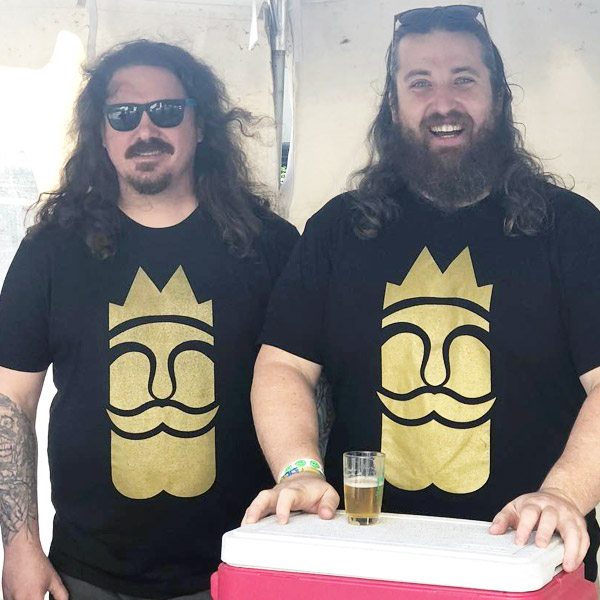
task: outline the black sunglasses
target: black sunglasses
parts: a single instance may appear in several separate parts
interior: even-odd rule
[[[449,22],[456,21],[464,22],[467,21],[474,21],[478,23],[488,32],[487,24],[485,20],[484,12],[482,7],[470,5],[451,5],[428,8],[418,8],[409,10],[396,14],[394,18],[394,36],[401,27],[406,27],[417,26],[428,23],[435,16],[440,15]]]
[[[183,120],[186,106],[197,106],[196,100],[189,98],[185,99],[166,99],[156,100],[145,104],[131,103],[125,103],[105,105],[103,111],[111,127],[115,130],[121,132],[132,131],[139,126],[144,110],[154,125],[163,128],[177,127]]]

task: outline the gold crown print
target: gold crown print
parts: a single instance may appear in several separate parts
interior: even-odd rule
[[[212,302],[211,300],[199,304],[196,298],[182,267],[179,267],[161,291],[157,287],[140,266],[133,282],[125,302],[122,306],[117,304],[109,303],[109,329],[111,330],[122,323],[141,317],[175,315],[192,318],[212,326]]]
[[[458,298],[470,301],[489,311],[490,307],[493,285],[478,286],[469,250],[465,248],[454,260],[443,273],[439,268],[428,249],[424,248],[401,284],[387,283],[384,300],[384,309],[392,305],[408,299],[419,297],[424,298]]]

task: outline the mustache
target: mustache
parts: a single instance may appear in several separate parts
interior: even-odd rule
[[[387,390],[378,391],[377,395],[382,403],[382,412],[393,421],[399,424],[411,426],[421,425],[433,420],[450,427],[460,428],[474,426],[488,419],[496,398],[495,394],[491,392],[480,397],[468,399],[447,389],[439,388],[445,391],[437,393],[427,392],[416,395],[410,394],[411,398],[407,398],[408,394],[394,394]],[[427,386],[417,391],[437,388]]]
[[[205,433],[214,426],[215,417],[219,409],[219,405],[213,404],[211,411],[203,414],[187,414],[172,407],[154,407],[149,409],[144,413],[134,416],[121,416],[112,411],[110,407],[106,410],[112,424],[111,429],[120,436],[131,439],[146,439],[164,431],[173,437],[186,438],[196,437]]]
[[[109,410],[113,413],[123,417],[136,416],[153,408],[172,408],[187,414],[192,415],[204,414],[213,410],[217,405],[216,401],[199,406],[191,406],[173,399],[164,399],[166,400],[152,399],[132,409],[123,409],[110,405]]]
[[[452,389],[442,385],[438,386],[425,385],[405,393],[396,393],[382,387],[378,391],[393,400],[401,402],[409,401],[424,394],[443,395],[448,397],[462,404],[469,405],[478,405],[489,401],[496,395],[491,391],[479,397],[468,397],[461,394]]]
[[[149,152],[161,152],[169,154],[174,154],[174,147],[167,142],[159,138],[153,137],[146,140],[139,140],[127,149],[125,156],[126,159],[133,158],[138,155]]]

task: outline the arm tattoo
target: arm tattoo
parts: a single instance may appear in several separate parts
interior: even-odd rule
[[[315,398],[317,410],[319,429],[319,449],[322,457],[324,458],[330,433],[335,419],[335,413],[332,396],[332,388],[322,372],[316,387],[315,394]]]
[[[0,394],[0,520],[3,544],[7,546],[24,527],[31,533],[32,526],[37,520],[37,441],[34,427],[28,418],[10,398]]]

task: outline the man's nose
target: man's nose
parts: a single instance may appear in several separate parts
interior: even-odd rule
[[[141,119],[137,128],[137,132],[140,138],[144,140],[148,139],[152,137],[157,137],[157,133],[161,130],[151,120],[149,116],[147,111],[143,111]]]
[[[430,107],[430,113],[437,113],[443,115],[445,115],[452,111],[457,109],[459,105],[455,90],[451,86],[441,85],[436,88],[431,99]]]

